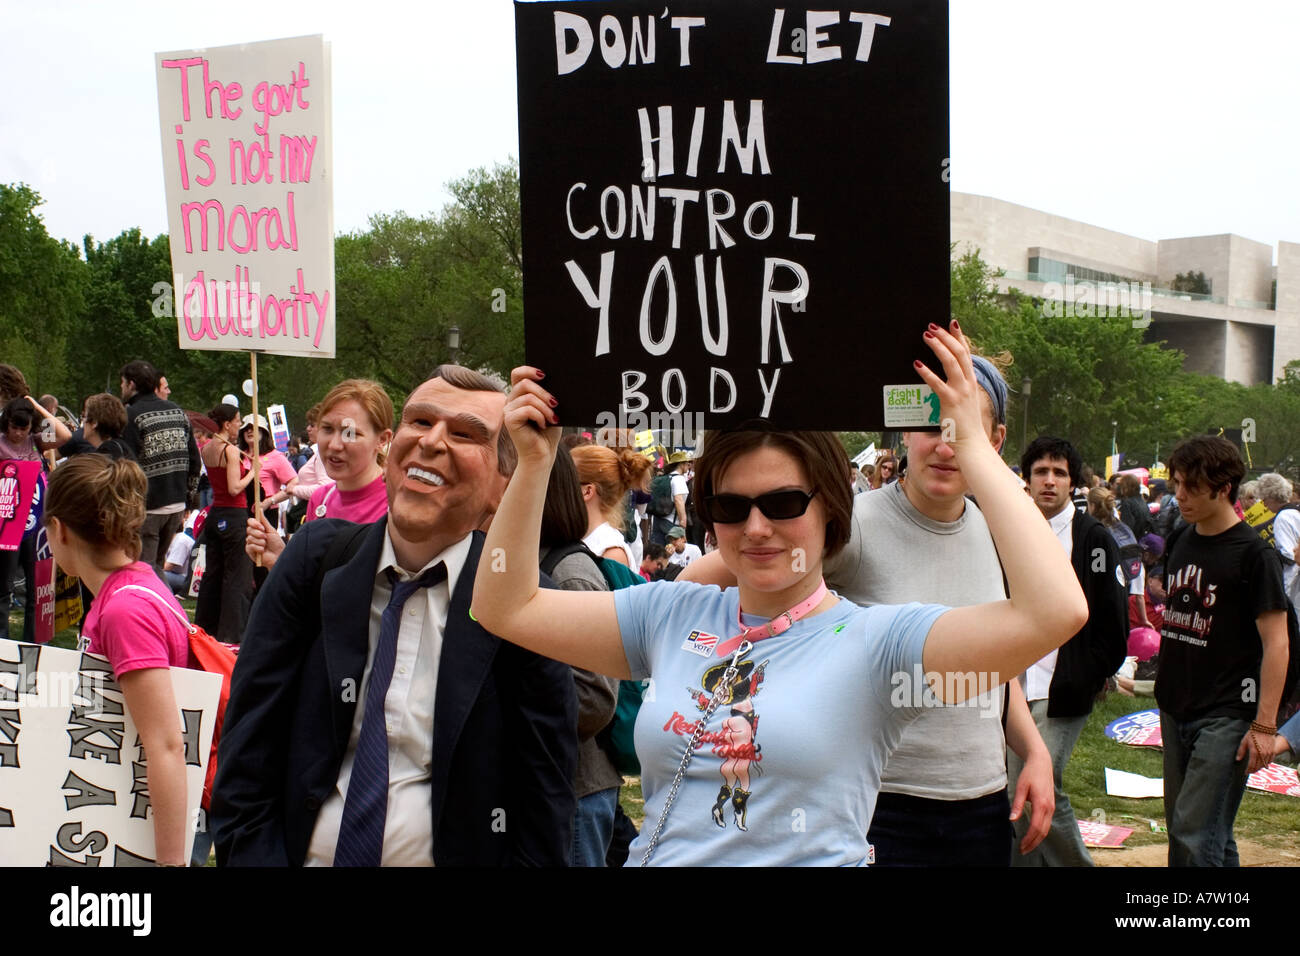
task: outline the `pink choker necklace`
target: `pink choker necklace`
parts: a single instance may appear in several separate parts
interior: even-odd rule
[[[744,625],[739,606],[737,611],[738,623],[741,629],[739,634],[718,645],[715,652],[716,656],[723,657],[729,655],[744,641],[756,642],[785,632],[820,604],[829,591],[823,579],[819,581],[818,587],[808,598],[762,625],[752,626]]]

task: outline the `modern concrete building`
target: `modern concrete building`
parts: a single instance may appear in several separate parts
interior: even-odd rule
[[[977,247],[983,260],[1007,274],[998,280],[1000,289],[1016,288],[1068,308],[1077,303],[1123,304],[1138,312],[1150,311],[1146,337],[1186,352],[1186,369],[1248,384],[1276,381],[1288,361],[1300,359],[1300,243],[1279,241],[1275,266],[1272,246],[1230,234],[1157,240],[1141,239],[989,197],[953,192],[951,199],[951,233],[958,254]],[[1209,289],[1204,295],[1171,290],[1177,274],[1204,273]]]

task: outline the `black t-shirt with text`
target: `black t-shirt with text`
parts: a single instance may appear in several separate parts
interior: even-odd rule
[[[1219,715],[1254,720],[1257,708],[1262,649],[1256,618],[1267,611],[1287,609],[1281,564],[1276,551],[1267,547],[1248,524],[1240,522],[1218,535],[1201,535],[1193,526],[1181,532],[1167,557],[1165,582],[1168,595],[1162,631],[1156,697],[1161,709],[1184,721]]]

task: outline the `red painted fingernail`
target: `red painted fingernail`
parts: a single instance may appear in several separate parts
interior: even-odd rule
[[[931,339],[935,338],[932,332],[926,331],[922,336],[927,339]]]
[[[913,362],[915,368],[919,369],[924,367],[924,365],[919,359]]]
[[[954,319],[952,322],[952,327],[959,330],[960,328],[958,321]]]
[[[558,407],[558,402],[554,398],[550,398],[549,403],[552,408]]]
[[[558,424],[558,418],[555,414],[551,414],[551,422],[554,424]]]
[[[540,370],[536,370],[536,376],[539,380],[545,377],[545,374]]]
[[[932,331],[937,331],[939,327],[934,323],[930,323],[927,328]]]

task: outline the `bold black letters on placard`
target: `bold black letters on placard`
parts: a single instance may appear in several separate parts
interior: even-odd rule
[[[182,709],[182,713],[184,728],[183,732],[185,763],[190,766],[202,766],[199,744],[203,709]]]
[[[523,243],[530,249],[524,282],[528,364],[544,368],[569,424],[613,420],[621,430],[636,413],[699,413],[708,429],[762,416],[785,428],[880,429],[885,413],[883,386],[918,382],[913,365],[927,321],[949,311],[949,184],[934,173],[948,155],[948,0],[877,0],[869,12],[772,8],[756,3],[708,3],[688,16],[666,12],[661,0],[590,0],[581,4],[536,2],[515,4]],[[643,23],[644,46],[629,41]],[[657,57],[647,39],[659,30]]]
[[[9,768],[16,768],[20,766],[17,739],[21,729],[20,711],[16,710],[0,710],[0,769]]]
[[[36,678],[39,667],[40,645],[18,645],[17,650],[19,656],[17,660],[8,660],[0,659],[0,675],[9,674],[16,674],[18,678],[16,687],[10,690],[5,683],[0,682],[0,701],[17,701],[20,694],[33,694],[37,693]]]
[[[113,790],[99,788],[95,785],[84,780],[69,770],[62,786],[65,790],[71,789],[79,791],[76,795],[71,796],[65,795],[65,803],[68,810],[90,805],[116,805],[116,796]]]
[[[58,848],[70,853],[88,853],[85,862],[71,859],[58,852],[54,846],[50,846],[50,866],[100,866],[99,855],[108,847],[108,839],[104,833],[96,830],[89,833],[82,839],[76,839],[83,829],[83,824],[79,822],[69,822],[60,826],[56,837]]]

